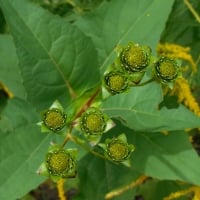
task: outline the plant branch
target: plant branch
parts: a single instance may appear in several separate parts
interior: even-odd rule
[[[120,195],[129,190],[134,188],[139,185],[140,185],[146,181],[149,177],[148,177],[144,175],[140,176],[136,181],[134,181],[131,183],[121,188],[114,190],[110,192],[105,195],[105,200],[108,200]]]
[[[103,159],[106,159],[103,155],[97,152],[92,150],[92,149],[87,146],[81,141],[76,137],[70,134],[68,136],[70,140],[79,145],[84,149],[94,155]]]
[[[87,100],[85,104],[84,104],[76,115],[75,118],[76,119],[81,116],[81,115],[92,103],[96,97],[99,93],[100,92],[100,88],[98,88],[94,93],[88,100],[88,102]]]
[[[72,127],[71,125],[70,128],[66,135],[64,140],[61,146],[63,148],[66,144],[71,138],[70,135],[71,135]]]
[[[155,78],[152,78],[142,83],[137,85],[133,85],[133,87],[138,87],[143,86],[151,82],[155,81]]]

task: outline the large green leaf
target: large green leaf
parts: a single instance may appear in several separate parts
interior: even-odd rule
[[[138,170],[148,175],[155,177],[159,179],[170,180],[180,180],[198,185],[200,184],[200,174],[199,170],[197,166],[200,164],[200,160],[198,156],[192,147],[189,141],[187,134],[183,132],[173,132],[166,136],[165,136],[160,133],[155,134],[149,133],[138,134],[134,141],[136,146],[135,159],[133,155],[132,162],[133,160],[133,166]]]
[[[200,122],[200,118],[187,109],[181,105],[175,109],[168,109],[164,107],[158,110],[158,106],[162,99],[162,91],[160,85],[157,83],[152,83],[145,86],[141,87],[132,88],[126,93],[121,94],[110,97],[103,102],[102,107],[104,112],[108,114],[109,117],[116,118],[120,119],[124,125],[134,130],[141,131],[162,131],[169,130],[167,131],[176,130],[182,130],[186,128],[192,128],[199,127]]]
[[[132,167],[138,171],[152,177],[157,178],[161,180],[180,180],[185,182],[192,183],[198,185],[200,184],[200,172],[198,167],[196,167],[200,165],[200,160],[189,141],[189,138],[186,132],[182,131],[177,131],[171,132],[167,135],[163,135],[162,133],[139,132],[135,132],[132,130],[124,127],[119,124],[118,123],[116,128],[112,130],[112,133],[115,134],[123,132],[126,133],[129,143],[134,144],[136,148],[131,157]]]
[[[14,96],[19,96],[17,97],[25,98],[25,90],[23,84],[23,82],[18,65],[18,59],[16,54],[16,50],[11,36],[7,35],[0,35],[0,79],[0,83],[7,87],[8,88],[10,92],[12,92]]]
[[[15,200],[25,194],[32,189],[38,186],[45,179],[36,175],[36,171],[41,163],[44,159],[48,146],[52,138],[52,135],[41,134],[39,128],[36,124],[38,120],[38,115],[30,105],[23,100],[15,98],[9,101],[8,104],[2,114],[9,122],[10,128],[6,133],[0,132],[1,137],[0,144],[0,177],[1,175],[0,184],[0,199],[7,200]],[[6,124],[0,123],[0,130],[3,130]]]
[[[38,109],[42,109],[48,106],[56,99],[59,99],[65,106],[72,100],[84,93],[85,91],[94,87],[99,83],[99,72],[96,51],[90,39],[87,37],[76,28],[57,16],[54,16],[41,8],[25,0],[21,0],[17,1],[13,0],[0,0],[0,5],[11,30],[15,42],[21,70],[24,81],[24,85],[27,91],[27,99]]]
[[[151,46],[155,50],[156,45],[159,41],[160,35],[163,29],[172,5],[174,0],[163,1],[157,0],[116,0],[108,3],[105,3],[92,13],[87,15],[84,17],[79,19],[76,23],[78,27],[92,38],[98,51],[99,55],[99,63],[103,72],[109,64],[113,61],[113,57],[116,56],[114,50],[117,45],[125,44],[131,41]]]
[[[128,168],[122,165],[117,165],[112,163],[95,157],[90,155],[88,155],[82,159],[79,163],[78,168],[78,175],[80,179],[80,190],[77,197],[73,198],[76,200],[100,200],[104,199],[105,195],[109,192],[115,189],[117,189],[133,182],[140,174],[134,170],[130,168]],[[133,196],[133,192],[130,193],[132,194],[128,194]],[[126,198],[123,197],[121,200]]]
[[[200,165],[200,160],[189,141],[187,133],[183,131],[181,132],[172,132],[168,135],[164,135],[160,133],[140,132],[136,132],[123,126],[118,122],[116,122],[117,126],[103,136],[102,143],[107,138],[111,138],[123,133],[127,135],[128,142],[135,145],[135,150],[131,155],[131,168],[127,168],[120,164],[112,164],[111,162],[99,159],[88,155],[79,161],[78,173],[80,180],[79,190],[78,196],[74,199],[79,200],[85,199],[89,200],[95,199],[99,200],[104,199],[105,194],[113,190],[124,186],[132,182],[138,177],[140,173],[161,180],[172,180],[177,181],[177,180],[198,185],[200,184],[200,174],[198,166]],[[115,200],[132,199],[134,194],[139,194],[137,189],[119,196]],[[169,188],[155,196],[159,199],[163,196],[167,196],[171,191]],[[175,191],[179,188],[175,188],[173,190]],[[153,196],[152,192],[150,196]]]

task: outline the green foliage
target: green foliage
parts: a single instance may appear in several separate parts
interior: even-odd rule
[[[162,91],[158,83],[152,83],[145,86],[132,89],[129,93],[125,93],[117,96],[113,96],[105,100],[102,104],[102,108],[104,112],[108,114],[108,116],[116,118],[122,121],[123,124],[134,130],[141,131],[149,131],[147,132],[154,131],[152,132],[158,131],[162,131],[169,130],[167,131],[177,130],[181,130],[190,127],[199,127],[200,119],[196,115],[192,113],[183,106],[181,105],[175,109],[168,109],[164,107],[158,110],[158,105],[162,100]]]
[[[16,50],[11,36],[6,34],[4,35],[0,35],[0,49],[1,49],[0,53],[0,57],[4,59],[1,59],[0,62],[1,69],[0,78],[0,82],[6,85],[9,89],[14,95],[15,96],[22,98],[25,98],[26,94],[23,84],[23,81],[18,64],[18,59],[16,54]]]
[[[0,0],[0,7],[7,23],[1,22],[5,27],[9,27],[9,34],[0,35],[0,81],[3,93],[6,87],[15,97],[8,100],[0,99],[0,200],[14,200],[20,198],[43,182],[46,179],[35,174],[42,162],[47,173],[43,174],[57,180],[61,173],[63,178],[74,176],[77,170],[79,181],[77,185],[78,193],[73,199],[78,200],[103,200],[107,192],[131,183],[143,174],[156,179],[149,187],[156,188],[159,183],[164,187],[168,187],[168,192],[156,193],[146,193],[148,187],[142,186],[137,190],[129,191],[115,198],[116,200],[131,199],[136,195],[142,194],[148,199],[160,199],[179,188],[177,180],[192,184],[200,185],[200,174],[198,168],[200,161],[190,142],[185,129],[190,128],[199,128],[200,118],[182,105],[166,107],[163,98],[163,85],[155,80],[152,61],[156,60],[156,46],[160,40],[160,34],[165,39],[168,32],[173,36],[177,33],[173,28],[169,28],[173,22],[175,9],[182,16],[177,10],[178,4],[172,0],[164,1],[142,0],[80,1],[64,2],[35,0],[34,3],[27,0]],[[150,50],[143,55],[146,47],[133,56],[125,52],[131,62],[139,55],[144,56],[145,66],[139,74],[134,74],[136,70],[124,72],[117,50],[121,48],[127,50],[126,45],[132,42],[151,47],[153,56],[150,57]],[[126,150],[121,159],[113,162],[108,159],[112,152],[117,159],[123,153],[114,149],[112,141],[118,140],[118,147]],[[103,78],[110,68],[117,74],[113,79]],[[49,146],[52,142],[59,146],[51,155],[47,153]],[[71,151],[75,146],[79,151],[77,157]],[[163,31],[172,7],[172,11],[164,33]],[[110,94],[104,97],[102,86]],[[50,107],[55,100],[60,107]],[[58,127],[62,134],[53,134]],[[118,62],[122,68],[112,68]],[[124,159],[130,163],[124,165],[120,163]],[[51,116],[47,118],[50,111],[56,111]],[[36,124],[42,120],[41,129]],[[106,153],[97,143],[106,148]],[[171,180],[171,182],[164,182],[158,180]],[[169,131],[168,135],[163,135],[165,131]],[[93,138],[87,137],[92,132]],[[43,133],[44,129],[48,129],[47,133]],[[77,169],[73,167],[77,161]],[[55,173],[51,176],[53,167]],[[56,158],[52,162],[52,155]],[[64,158],[68,157],[68,163]],[[109,91],[108,86],[112,87]]]

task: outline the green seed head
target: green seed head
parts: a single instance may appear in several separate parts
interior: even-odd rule
[[[81,123],[80,123],[82,131],[88,134],[93,135],[97,135],[102,134],[105,130],[106,126],[106,122],[103,113],[95,109],[94,110],[90,110],[83,113],[81,117]]]
[[[70,154],[68,154],[64,151],[60,150],[61,151],[57,151],[50,153],[48,153],[46,163],[49,173],[55,176],[63,175],[69,171],[71,163],[70,164],[71,160]]]
[[[142,47],[138,45],[134,44],[131,44],[127,46],[129,47],[124,48],[122,52],[121,53],[121,60],[122,64],[125,68],[126,70],[134,72],[141,71],[148,66],[150,58],[149,54],[150,50],[148,51]]]
[[[129,147],[128,149],[128,144],[118,139],[112,139],[107,145],[107,151],[106,149],[107,154],[113,161],[120,162],[126,160],[130,154]]]
[[[177,78],[179,70],[179,68],[176,62],[172,59],[167,58],[163,57],[155,64],[155,67],[157,76],[161,81],[162,82],[169,82],[175,80]]]
[[[46,111],[46,113],[44,115],[43,121],[46,127],[55,132],[60,130],[63,129],[66,124],[66,115],[63,113],[58,109],[53,109]]]
[[[105,75],[105,81],[106,87],[110,92],[114,94],[123,92],[124,91],[128,88],[128,80],[126,76],[121,72],[111,72]]]

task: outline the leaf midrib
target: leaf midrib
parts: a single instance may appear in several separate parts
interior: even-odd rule
[[[70,95],[71,95],[72,99],[76,97],[76,94],[68,80],[65,77],[65,76],[60,67],[56,62],[55,60],[50,54],[43,44],[39,39],[34,33],[35,32],[32,32],[30,28],[23,19],[17,11],[18,10],[15,10],[12,6],[12,5],[9,1],[9,0],[7,2],[9,5],[10,9],[12,9],[12,10],[16,15],[21,22],[22,20],[22,24],[24,24],[24,25],[33,37],[41,47],[51,62],[53,66],[55,66],[56,69],[60,75],[69,91]]]
[[[124,111],[124,112],[126,111],[136,113],[142,114],[153,117],[157,117],[163,119],[173,119],[166,116],[163,116],[159,114],[159,111],[155,111],[155,113],[152,113],[143,111],[130,108],[124,108],[114,107],[112,108],[104,108],[101,110],[106,111]],[[184,120],[179,120],[181,119],[177,118],[176,121],[185,122]]]
[[[144,134],[141,134],[141,135],[144,139],[155,147],[156,147],[162,152],[169,156],[170,156],[173,154],[171,153],[164,148],[160,145],[156,143]],[[178,156],[172,158],[175,160],[177,160],[177,163],[181,162],[181,163],[185,164],[184,160]],[[163,154],[160,154],[161,158]],[[156,156],[154,157],[158,158],[160,157]],[[191,165],[188,166],[191,168]],[[187,178],[188,180],[188,176],[187,174]],[[191,149],[189,150],[192,150],[192,146]],[[195,166],[194,169],[196,169]],[[193,153],[195,153],[194,151]],[[182,180],[184,180],[183,178]]]
[[[141,16],[137,18],[132,26],[129,27],[127,31],[125,31],[122,35],[120,39],[119,37],[119,40],[116,45],[117,47],[120,43],[125,37],[134,27],[138,22],[139,21],[140,21],[143,16],[144,16],[146,12],[149,8],[150,6],[151,8],[151,3],[145,10],[142,15],[139,15]],[[115,47],[110,51],[110,52],[101,65],[100,68],[101,69],[110,58],[114,51]]]

